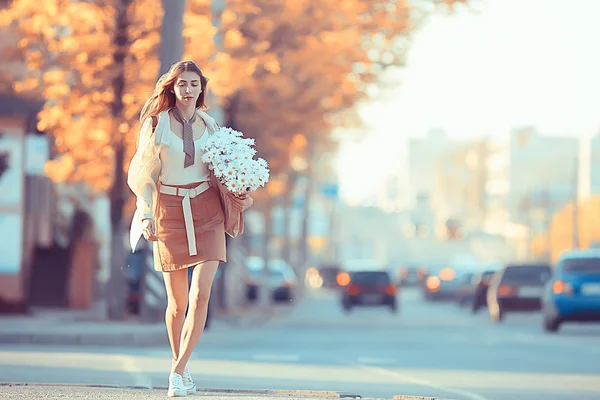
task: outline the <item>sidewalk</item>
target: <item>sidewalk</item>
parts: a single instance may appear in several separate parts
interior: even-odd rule
[[[97,386],[36,384],[22,385],[0,384],[0,399],[7,398],[14,399],[47,398],[69,398],[92,399],[117,399],[121,400],[136,399],[166,399],[166,388],[144,389],[128,387],[101,387]],[[229,400],[242,398],[248,400],[278,400],[283,399],[292,400],[296,399],[311,400],[325,400],[345,398],[361,398],[365,400],[383,400],[385,399],[365,398],[352,394],[326,391],[280,390],[229,390],[223,391],[208,389],[202,389],[195,394],[187,397],[202,396],[209,396],[213,400]],[[443,400],[445,399],[414,396],[405,396],[399,395],[385,400]]]
[[[164,322],[152,323],[144,323],[136,320],[120,321],[112,321],[100,320],[88,311],[70,310],[36,310],[29,316],[0,315],[0,344],[44,344],[67,345],[132,346],[157,346],[168,345],[167,333]],[[231,327],[254,326],[262,324],[277,314],[275,307],[265,311],[254,308],[232,310],[226,313],[216,312],[211,316],[210,326],[206,331],[203,340],[207,340],[216,335],[222,336],[224,332],[232,331]]]

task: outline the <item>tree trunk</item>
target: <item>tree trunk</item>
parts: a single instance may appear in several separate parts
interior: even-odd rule
[[[303,273],[306,268],[309,258],[310,251],[309,246],[309,231],[310,209],[314,187],[313,189],[314,183],[313,156],[315,144],[315,139],[309,136],[307,147],[308,166],[306,170],[307,183],[304,201],[302,221],[302,228],[300,244],[300,258],[297,268],[298,273]]]
[[[115,156],[114,175],[113,184],[110,192],[111,244],[111,272],[109,282],[109,287],[106,293],[108,297],[108,316],[112,319],[123,319],[125,315],[127,288],[126,278],[124,273],[125,263],[125,245],[123,225],[123,210],[125,203],[125,187],[124,158],[125,154],[124,139],[120,133],[113,145]],[[121,119],[124,107],[122,100],[125,88],[125,78],[124,61],[129,47],[127,10],[132,0],[122,0],[117,14],[116,29],[114,40],[116,47],[113,57],[118,73],[113,81],[114,99],[112,106],[112,115],[116,126]]]
[[[302,220],[302,227],[300,245],[300,255],[299,264],[297,267],[299,271],[306,266],[309,256],[310,252],[309,245],[309,231],[310,227],[309,223],[310,217],[310,203],[311,203],[313,180],[311,171],[307,175],[308,183],[307,183],[303,207]]]
[[[289,172],[287,189],[285,192],[283,204],[284,210],[283,233],[282,258],[287,262],[291,264],[291,241],[292,241],[290,229],[291,223],[291,218],[294,207],[293,200],[294,202],[294,192],[297,181],[297,172],[293,171]]]
[[[167,72],[171,65],[181,60],[183,53],[184,42],[182,33],[184,26],[183,20],[186,7],[186,0],[162,0],[162,5],[164,12],[161,33],[160,60],[160,69],[159,76]]]

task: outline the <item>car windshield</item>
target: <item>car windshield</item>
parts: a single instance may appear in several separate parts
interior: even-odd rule
[[[515,266],[507,267],[503,275],[502,280],[504,282],[512,282],[516,283],[520,282],[537,283],[543,283],[547,281],[551,274],[551,268],[545,265],[535,266]]]
[[[354,272],[352,275],[352,282],[360,284],[369,284],[382,285],[389,284],[390,280],[389,276],[387,272]]]
[[[564,271],[568,273],[581,274],[591,273],[592,274],[600,274],[600,258],[579,258],[575,259],[566,259],[564,262]]]

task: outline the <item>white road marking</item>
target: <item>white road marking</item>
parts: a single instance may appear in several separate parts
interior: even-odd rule
[[[138,367],[135,359],[133,356],[125,355],[119,355],[118,357],[121,362],[122,368],[129,374],[133,377],[135,386],[145,387],[149,389],[153,389],[153,387],[151,379],[143,373],[141,369]]]
[[[361,364],[395,364],[397,360],[375,357],[361,356],[356,360]]]
[[[411,383],[423,386],[427,386],[436,389],[447,392],[451,394],[465,397],[471,400],[490,400],[487,398],[477,394],[459,389],[441,386],[427,380],[410,376],[405,374],[379,367],[371,366],[360,366],[363,368],[374,372],[401,380],[405,382]]]
[[[295,362],[299,361],[300,357],[294,354],[252,354],[252,359],[256,361],[286,362]]]

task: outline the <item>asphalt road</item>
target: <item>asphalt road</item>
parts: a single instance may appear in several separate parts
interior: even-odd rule
[[[203,338],[189,365],[199,387],[217,389],[294,389],[339,391],[369,397],[390,398],[394,395],[432,396],[460,400],[600,400],[600,325],[565,325],[558,334],[547,334],[542,331],[541,316],[534,314],[509,314],[502,325],[492,325],[485,312],[475,316],[453,304],[424,302],[415,290],[407,290],[402,293],[399,312],[396,316],[385,309],[369,308],[357,310],[349,315],[343,314],[336,295],[317,291],[301,303],[291,306],[265,325],[240,328],[216,325]],[[111,348],[36,346],[0,346],[0,382],[55,383],[166,387],[170,363],[170,351],[166,348]]]

